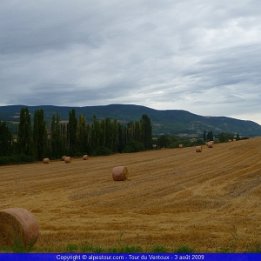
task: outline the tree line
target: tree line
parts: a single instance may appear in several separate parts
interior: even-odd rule
[[[63,155],[78,156],[83,154],[96,155],[106,155],[114,153],[131,152],[146,150],[152,148],[152,128],[150,118],[144,114],[139,120],[126,123],[113,119],[97,119],[94,115],[91,122],[87,122],[83,115],[77,116],[73,108],[69,113],[67,121],[62,121],[58,113],[53,115],[50,124],[46,122],[43,109],[35,110],[32,119],[28,108],[25,107],[20,110],[20,118],[17,133],[12,133],[6,123],[0,120],[0,157],[2,157],[2,163],[9,163],[7,161],[24,161],[41,160],[45,157],[49,157],[54,159],[59,158]]]

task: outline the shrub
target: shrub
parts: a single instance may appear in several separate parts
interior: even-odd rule
[[[0,165],[17,164],[33,162],[34,161],[34,157],[31,155],[20,154],[16,154],[16,155],[5,156],[1,156],[0,159]]]
[[[127,153],[136,152],[144,150],[144,145],[140,142],[136,141],[132,141],[128,143],[125,147],[123,151],[123,152]]]
[[[97,156],[101,156],[104,155],[102,156],[110,155],[112,154],[112,150],[104,146],[100,146],[96,148],[95,148],[92,154]]]

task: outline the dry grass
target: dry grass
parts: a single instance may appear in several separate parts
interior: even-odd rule
[[[201,153],[195,153],[195,148],[173,149],[90,158],[87,165],[82,159],[76,159],[69,165],[59,161],[46,165],[39,163],[16,166],[0,166],[0,209],[15,207],[25,208],[31,211],[38,220],[40,227],[41,235],[36,245],[36,251],[56,251],[69,244],[101,246],[107,248],[117,245],[137,245],[147,250],[153,245],[161,245],[173,249],[186,244],[197,251],[215,252],[227,250],[235,252],[252,250],[254,246],[260,246],[261,224],[261,211],[260,207],[261,189],[261,138],[223,144],[216,144],[212,150],[205,150]],[[131,178],[125,182],[113,182],[111,175],[112,168],[118,165],[127,165]]]

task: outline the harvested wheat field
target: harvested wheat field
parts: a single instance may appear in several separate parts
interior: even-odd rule
[[[252,139],[222,144],[215,144],[214,148],[203,147],[202,153],[196,153],[195,148],[171,149],[158,150],[131,154],[120,154],[102,157],[90,157],[88,161],[74,158],[70,164],[65,164],[61,161],[52,161],[48,164],[37,163],[31,164],[0,167],[0,210],[15,207],[29,209],[37,219],[40,227],[40,236],[34,247],[35,251],[58,251],[68,244],[100,246],[106,248],[121,245],[139,246],[145,250],[153,246],[163,246],[169,249],[174,249],[180,246],[188,246],[196,251],[213,252],[228,251],[239,252],[260,250],[261,236],[261,138]],[[119,165],[128,166],[129,175],[127,181],[112,181],[112,168]]]

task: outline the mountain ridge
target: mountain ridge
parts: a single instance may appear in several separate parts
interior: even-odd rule
[[[110,118],[122,121],[123,122],[127,122],[139,119],[143,114],[147,114],[151,118],[153,131],[153,134],[163,134],[190,135],[199,136],[205,131],[209,131],[211,130],[215,133],[225,132],[238,133],[243,136],[261,136],[261,125],[252,121],[239,119],[223,116],[201,116],[185,110],[158,110],[141,105],[129,104],[111,104],[107,105],[85,106],[67,106],[45,105],[27,106],[29,105],[12,105],[0,106],[0,120],[11,122],[18,122],[20,110],[23,107],[27,107],[32,115],[36,109],[44,109],[46,121],[49,122],[53,114],[58,113],[62,120],[67,120],[69,111],[74,108],[78,116],[81,114],[86,117],[87,121],[91,121],[94,115],[99,119],[106,118]]]

